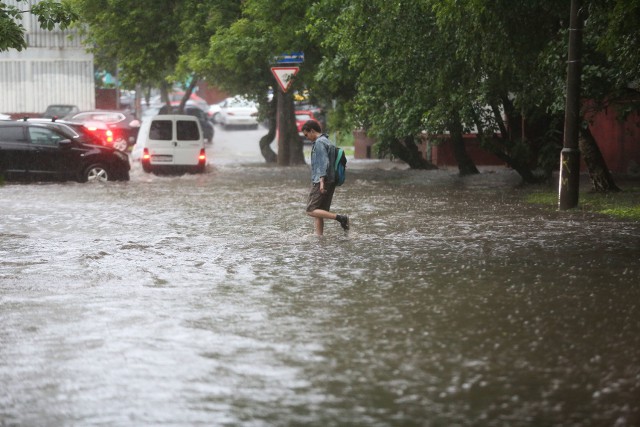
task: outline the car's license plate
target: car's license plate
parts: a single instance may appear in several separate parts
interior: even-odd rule
[[[153,162],[172,162],[173,158],[173,156],[171,155],[153,155],[151,158]]]

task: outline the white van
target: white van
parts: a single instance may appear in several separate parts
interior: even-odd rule
[[[201,173],[205,171],[206,159],[204,140],[202,130],[196,117],[188,115],[157,115],[143,122],[138,135],[133,155],[134,159],[139,157],[144,171],[149,173],[154,172],[185,172]]]

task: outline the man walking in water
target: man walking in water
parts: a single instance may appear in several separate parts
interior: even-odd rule
[[[310,193],[306,210],[306,214],[314,218],[314,227],[316,236],[322,236],[324,229],[324,219],[337,220],[345,231],[349,230],[349,219],[347,215],[340,215],[330,212],[330,207],[335,189],[335,174],[333,163],[335,161],[336,151],[335,147],[329,140],[326,134],[322,133],[319,123],[314,120],[309,120],[302,127],[302,131],[306,138],[313,142],[311,157],[311,164],[312,186]]]

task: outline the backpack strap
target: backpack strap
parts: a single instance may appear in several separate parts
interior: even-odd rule
[[[336,154],[334,166],[334,170],[337,170],[340,163],[344,155],[344,150],[341,148],[336,147]]]

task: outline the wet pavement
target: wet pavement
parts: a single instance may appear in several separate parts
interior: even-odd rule
[[[353,229],[346,235],[335,222],[326,224],[324,238],[314,237],[312,221],[303,214],[309,179],[308,167],[279,168],[261,163],[256,138],[261,132],[216,130],[216,140],[209,151],[212,165],[208,175],[147,176],[136,165],[130,183],[86,184],[10,184],[0,188],[0,426],[71,425],[174,426],[223,425],[529,426],[533,425],[640,426],[640,224],[576,212],[553,212],[522,203],[518,176],[503,170],[462,179],[452,171],[410,171],[393,162],[349,161],[347,183],[336,192],[334,209],[351,215]]]

